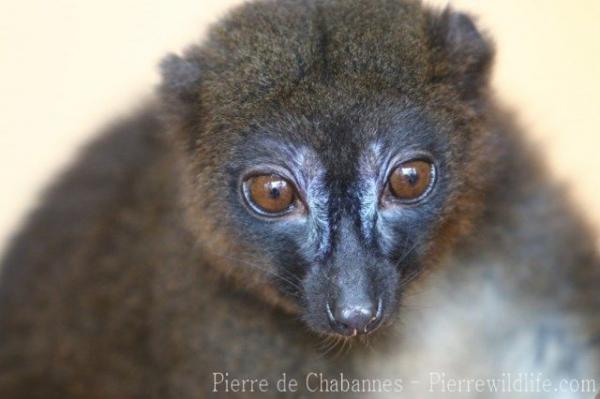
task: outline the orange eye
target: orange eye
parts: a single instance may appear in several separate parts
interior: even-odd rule
[[[432,184],[434,172],[433,166],[430,162],[423,160],[412,160],[401,164],[394,169],[389,178],[389,190],[394,197],[400,200],[407,201],[411,201],[417,199],[425,194]]]
[[[296,192],[293,186],[289,181],[278,175],[259,175],[248,178],[244,183],[244,193],[248,202],[258,210],[263,213],[275,215],[281,214],[292,208],[296,201]]]

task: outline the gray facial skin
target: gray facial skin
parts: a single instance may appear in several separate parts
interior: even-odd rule
[[[408,108],[399,108],[388,121],[379,114],[376,121],[368,117],[359,119],[361,114],[369,115],[356,106],[356,123],[346,127],[343,120],[354,117],[346,113],[337,122],[331,119],[311,121],[288,117],[289,126],[269,127],[268,123],[259,123],[260,131],[249,133],[249,140],[238,144],[227,171],[231,176],[230,206],[237,211],[236,220],[274,261],[274,268],[287,279],[280,281],[281,289],[299,302],[306,311],[303,318],[314,330],[348,335],[371,332],[392,314],[401,293],[402,278],[410,278],[421,269],[419,256],[430,238],[447,194],[449,174],[445,171],[445,149],[448,144],[423,114],[414,107]],[[284,214],[270,217],[245,206],[241,184],[245,176],[258,175],[279,175],[295,187],[300,205]],[[424,194],[410,201],[400,201],[389,193],[389,176],[398,166],[412,160],[426,160],[431,166],[431,183]],[[335,133],[343,145],[331,147],[329,135]],[[282,140],[282,132],[296,132],[292,140]]]

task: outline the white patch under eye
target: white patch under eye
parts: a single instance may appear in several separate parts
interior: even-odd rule
[[[381,155],[382,147],[381,143],[376,141],[369,146],[360,157],[358,164],[358,181],[360,204],[360,217],[363,233],[367,239],[369,239],[374,227],[373,225],[378,208],[379,200],[380,185],[378,182],[379,171],[382,161]]]
[[[313,224],[309,229],[309,236],[302,244],[301,250],[306,254],[320,254],[329,242],[329,234],[328,211],[329,191],[325,184],[325,170],[317,155],[313,150],[306,146],[285,146],[283,153],[287,155],[286,156],[291,168],[296,172],[296,177],[305,193],[305,199],[307,202],[309,223]]]
[[[321,168],[321,171],[308,182],[307,195],[310,222],[314,225],[309,230],[308,240],[303,245],[306,253],[314,253],[321,254],[329,244],[329,229],[328,212],[329,192],[324,182],[325,173]]]

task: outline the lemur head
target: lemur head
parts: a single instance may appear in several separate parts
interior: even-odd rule
[[[486,181],[492,133],[486,127],[487,77],[493,51],[466,15],[449,10],[438,12],[426,9],[416,0],[337,0],[305,1],[279,0],[244,5],[211,29],[205,44],[188,49],[183,56],[169,55],[162,64],[164,80],[160,90],[168,126],[177,144],[184,169],[186,217],[206,258],[249,288],[299,314],[313,330],[347,336],[370,333],[395,314],[406,286],[423,270],[432,267],[454,240],[468,231]]]

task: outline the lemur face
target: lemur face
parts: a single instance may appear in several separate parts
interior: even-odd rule
[[[280,302],[292,303],[314,331],[351,336],[370,333],[392,318],[405,287],[440,256],[453,240],[468,231],[469,222],[478,209],[477,199],[486,173],[485,158],[490,136],[485,128],[485,79],[492,51],[466,16],[449,12],[441,14],[424,10],[420,3],[389,0],[324,1],[322,2],[263,2],[242,7],[213,29],[204,47],[192,47],[184,57],[170,56],[163,64],[164,81],[161,91],[169,128],[183,151],[190,222],[206,255],[232,276],[243,274],[241,281],[249,287],[256,285]],[[379,22],[375,25],[368,24],[368,15]]]
[[[419,108],[399,103],[357,105],[350,111],[337,115],[308,114],[282,116],[283,109],[273,121],[261,121],[247,131],[232,153],[227,170],[230,180],[229,205],[234,212],[240,227],[253,245],[261,248],[274,276],[273,281],[282,292],[297,301],[309,326],[318,331],[350,336],[374,332],[393,312],[403,287],[418,274],[447,196],[449,174],[447,164],[448,140],[444,140],[444,132]]]

